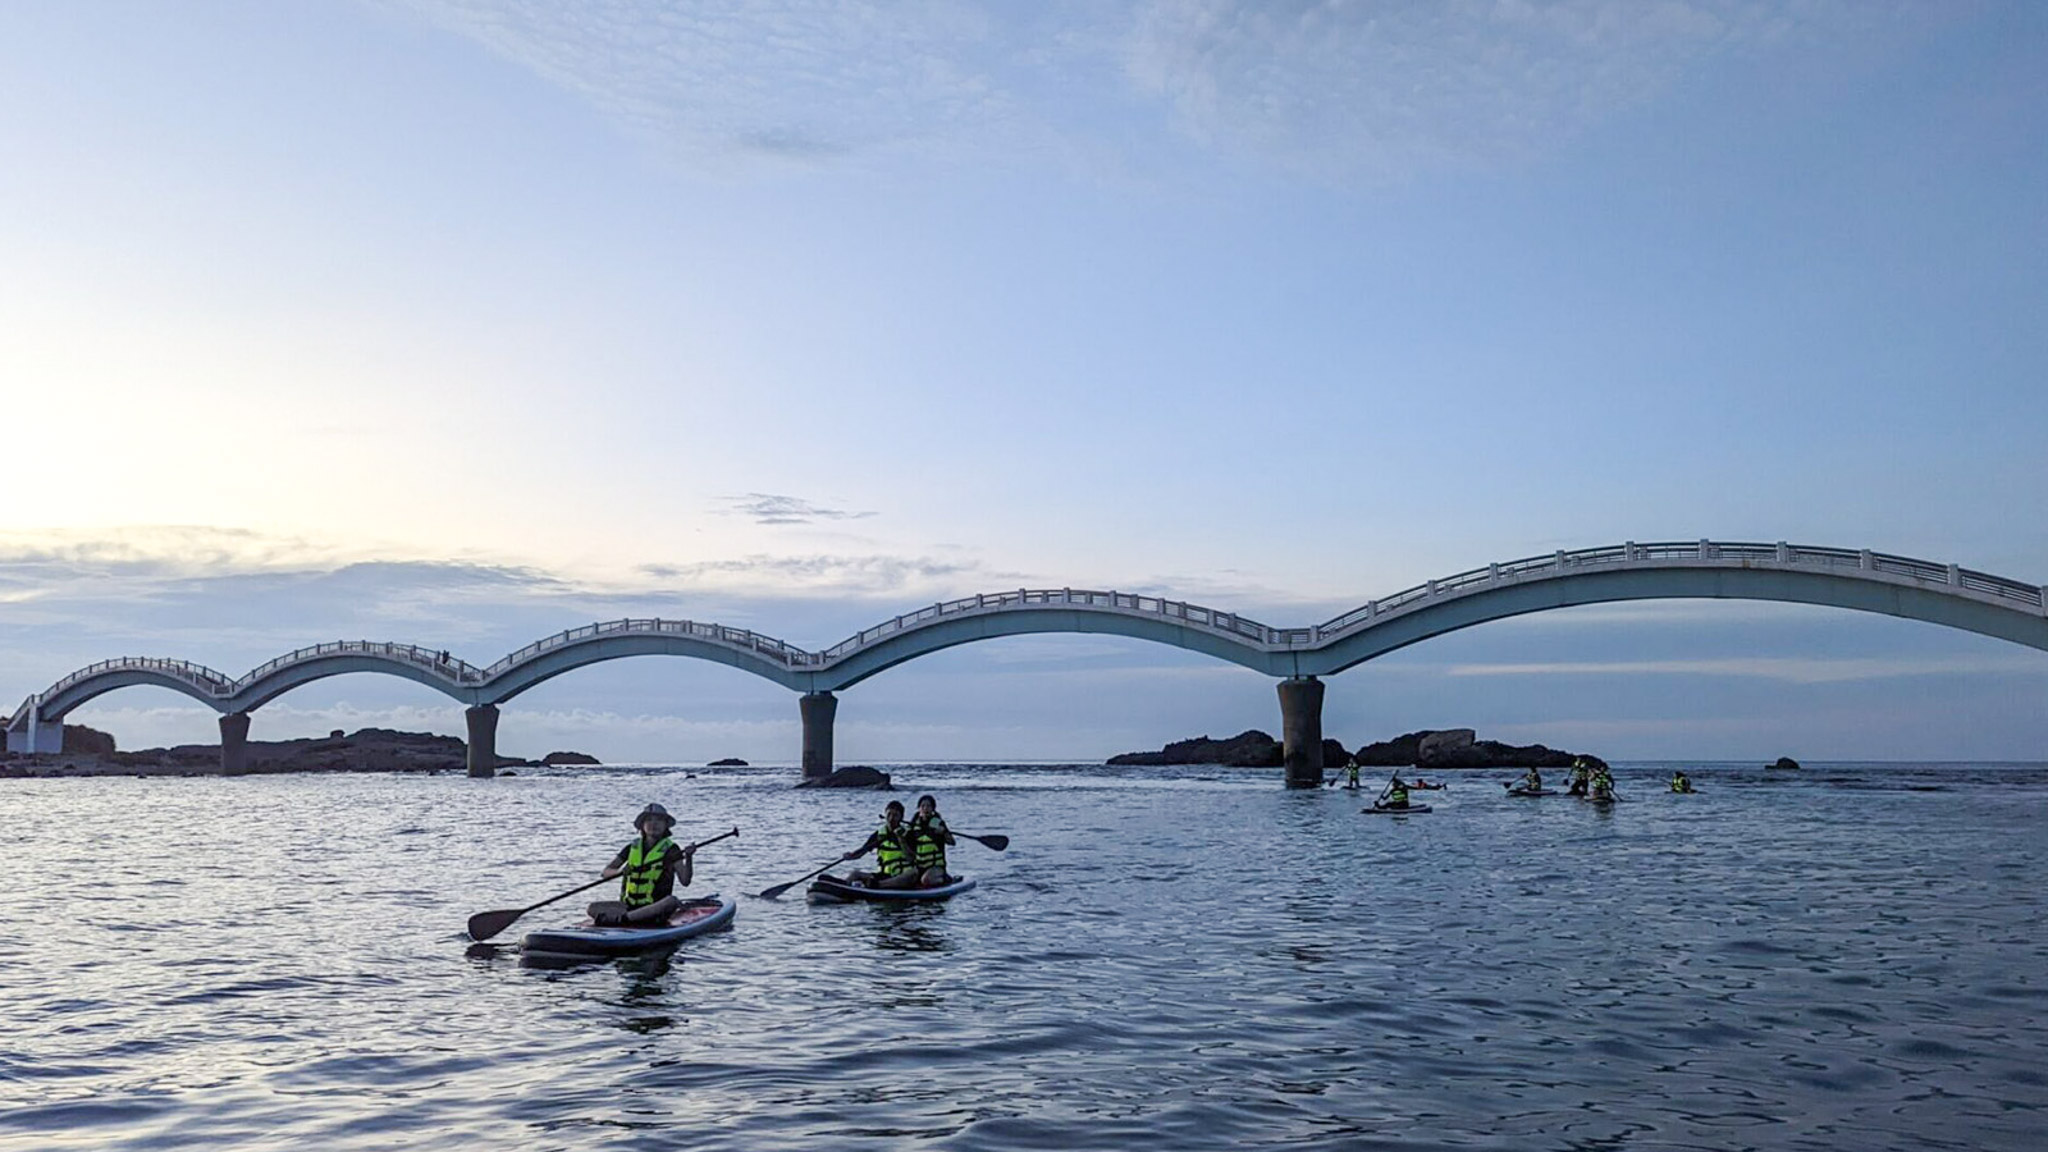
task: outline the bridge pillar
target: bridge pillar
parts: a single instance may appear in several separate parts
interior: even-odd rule
[[[1322,708],[1325,691],[1325,684],[1313,676],[1286,678],[1277,685],[1282,713],[1283,753],[1287,788],[1320,788],[1323,784],[1323,747]]]
[[[468,776],[475,778],[492,778],[495,774],[497,759],[495,739],[499,710],[494,704],[466,708],[467,743],[466,758]]]
[[[221,774],[225,776],[237,776],[247,774],[248,770],[246,749],[247,737],[250,725],[250,715],[246,712],[225,713],[219,717]]]
[[[799,703],[803,729],[801,762],[803,779],[827,777],[833,772],[833,730],[837,701],[833,694],[829,691],[806,693],[800,697]]]

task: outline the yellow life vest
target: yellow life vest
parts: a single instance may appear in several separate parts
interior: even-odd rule
[[[675,847],[672,839],[665,836],[652,846],[645,845],[644,838],[635,840],[629,847],[622,877],[622,900],[630,909],[653,904],[655,888],[663,873],[668,854]]]

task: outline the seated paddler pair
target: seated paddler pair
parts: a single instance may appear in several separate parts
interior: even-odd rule
[[[944,886],[953,880],[947,869],[946,848],[957,842],[938,813],[934,796],[925,795],[918,798],[915,817],[905,822],[902,802],[891,800],[885,807],[882,825],[858,848],[844,854],[841,859],[851,861],[872,851],[876,854],[876,867],[870,871],[855,871],[848,876],[852,883],[880,889],[907,889]]]

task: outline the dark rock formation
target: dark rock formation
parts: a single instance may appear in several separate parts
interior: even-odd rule
[[[722,758],[708,763],[706,767],[735,767],[748,766],[748,761],[738,758]]]
[[[539,763],[544,766],[594,766],[602,764],[599,759],[587,754],[571,751],[553,751],[542,757]]]
[[[892,787],[889,774],[873,768],[862,766],[852,766],[836,770],[828,776],[819,778],[805,778],[796,785],[801,788],[857,788],[888,789]]]
[[[1361,765],[1373,767],[1472,768],[1568,768],[1580,755],[1595,767],[1604,767],[1606,762],[1595,756],[1550,748],[1543,745],[1513,746],[1494,741],[1476,739],[1472,729],[1423,730],[1362,747],[1355,755]]]
[[[1133,752],[1113,756],[1105,763],[1120,766],[1149,766],[1210,764],[1234,767],[1280,767],[1283,763],[1283,743],[1263,731],[1249,730],[1225,740],[1215,740],[1205,736],[1170,743],[1158,752]],[[1327,739],[1323,742],[1324,763],[1330,766],[1341,765],[1349,756],[1339,741]]]
[[[112,756],[116,751],[116,741],[112,735],[85,726],[68,724],[63,724],[61,754],[78,754],[98,756]]]
[[[1798,770],[1801,766],[1797,761],[1789,757],[1780,757],[1772,764],[1767,767],[1771,769],[1782,770]]]

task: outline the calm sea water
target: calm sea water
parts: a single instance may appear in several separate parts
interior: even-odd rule
[[[2048,770],[2016,766],[1811,765],[1800,773],[1698,768],[1699,796],[1669,796],[1654,766],[1622,767],[1623,804],[1606,814],[1569,799],[1508,800],[1490,778],[1458,773],[1426,817],[1361,816],[1359,793],[1286,791],[1266,772],[899,766],[900,798],[933,790],[955,829],[1014,837],[1006,854],[963,843],[953,861],[982,885],[949,906],[901,909],[742,899],[734,932],[688,942],[672,955],[552,971],[522,967],[515,950],[471,956],[461,930],[471,911],[527,904],[581,882],[630,837],[632,813],[658,799],[696,839],[739,825],[741,837],[704,850],[694,890],[749,894],[808,872],[866,837],[883,797],[791,790],[792,770],[605,770],[482,781],[451,777],[23,780],[0,785],[0,1149],[582,1149],[1637,1148],[2026,1149],[2048,1147]],[[576,896],[505,933],[566,921]]]

